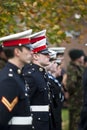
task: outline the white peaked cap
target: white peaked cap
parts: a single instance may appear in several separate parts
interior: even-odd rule
[[[39,41],[37,41],[37,42],[31,45],[33,49],[33,52],[37,53],[42,51],[45,51],[44,53],[48,53],[48,50],[47,51],[46,38],[43,39]],[[46,50],[46,51],[45,50]]]
[[[49,48],[48,49],[50,57],[51,58],[56,58],[56,56],[57,52],[52,50]]]
[[[35,48],[40,47],[46,45],[46,38],[45,38],[41,40],[36,42],[37,43],[32,44],[32,48]]]
[[[41,53],[48,54],[48,51],[46,41],[46,30],[42,30],[42,31],[35,33],[29,36],[29,38],[30,38],[33,50],[33,52],[37,53]]]
[[[50,49],[57,52],[58,53],[64,53],[64,52],[66,48],[64,47],[51,47]]]
[[[29,30],[28,30],[18,33],[7,36],[0,38],[0,42],[7,41],[15,39],[23,38],[27,36],[31,35],[32,31],[32,29],[31,29]]]
[[[29,38],[32,38],[30,39],[42,36],[45,36],[46,34],[46,30],[42,30],[42,31],[29,35]]]

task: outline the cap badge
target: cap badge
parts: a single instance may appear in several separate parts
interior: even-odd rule
[[[22,46],[21,42],[20,44],[19,42],[19,46]]]

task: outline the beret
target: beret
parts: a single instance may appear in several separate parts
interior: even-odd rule
[[[80,58],[80,57],[85,55],[83,50],[77,49],[71,49],[68,54],[70,55],[68,56],[72,59],[70,60],[75,60],[79,58]]]

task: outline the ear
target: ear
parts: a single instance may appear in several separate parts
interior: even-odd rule
[[[17,48],[15,48],[14,51],[15,56],[19,56],[20,52],[21,51]]]
[[[33,57],[33,59],[36,60],[38,60],[39,57],[37,53],[35,54],[34,52]]]

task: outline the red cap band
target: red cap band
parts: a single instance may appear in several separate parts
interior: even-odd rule
[[[18,46],[25,45],[30,43],[30,39],[28,38],[21,38],[23,39],[19,39],[6,41],[3,42],[3,46],[6,47]]]
[[[45,44],[44,46],[38,47],[34,49],[33,50],[34,53],[36,53],[43,50],[47,48],[47,46]]]
[[[32,44],[45,38],[47,37],[44,36],[40,36],[42,37],[39,37],[31,39],[31,42]]]

